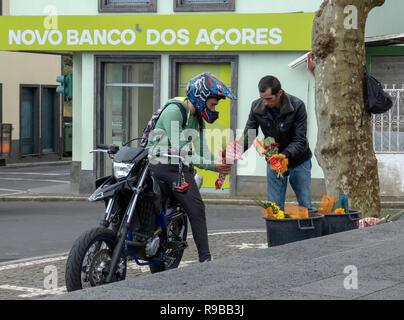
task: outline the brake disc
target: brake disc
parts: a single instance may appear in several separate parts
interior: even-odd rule
[[[89,279],[91,286],[95,286],[100,285],[105,283],[105,279],[108,274],[111,261],[111,251],[107,249],[102,249],[95,254],[91,263],[89,270]]]

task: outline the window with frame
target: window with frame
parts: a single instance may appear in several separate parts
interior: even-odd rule
[[[42,154],[56,152],[57,148],[56,142],[58,137],[59,123],[59,102],[60,97],[56,90],[56,86],[43,86],[41,92],[41,108],[40,112],[41,116],[41,124],[40,128],[41,132],[41,150]]]
[[[157,12],[157,0],[99,0],[99,12]]]
[[[143,129],[147,124],[153,112],[154,88],[154,65],[151,61],[147,63],[106,63],[104,68],[105,76],[104,92],[105,106],[105,135],[107,144],[113,143],[120,146],[132,139],[142,137]]]
[[[40,101],[39,97],[40,85],[21,85],[20,92],[20,151],[21,155],[26,155],[39,154],[39,108]]]
[[[160,85],[161,65],[160,56],[128,56],[112,55],[104,56],[95,56],[96,62],[97,86],[98,99],[96,105],[96,129],[95,144],[103,143],[108,144],[114,143],[120,146],[132,139],[141,137],[143,130],[150,118],[153,112],[157,110],[160,106]],[[112,170],[111,161],[105,161],[104,157],[96,155],[95,176],[100,177],[111,174]],[[138,146],[138,141],[128,142],[128,146]]]
[[[57,152],[57,141],[59,129],[59,94],[56,93],[56,86],[51,85],[47,86],[35,85],[20,85],[20,156],[31,155],[36,155],[48,153]]]
[[[235,0],[174,0],[174,11],[235,11]]]
[[[0,0],[0,16],[2,16],[3,12],[3,8],[2,7],[3,5],[2,0]]]

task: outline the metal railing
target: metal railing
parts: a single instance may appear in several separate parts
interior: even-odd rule
[[[384,89],[392,98],[393,102],[393,106],[388,112],[381,114],[376,114],[372,115],[372,123],[373,143],[374,149],[376,153],[404,153],[404,83],[401,88],[396,88],[396,84],[389,89],[386,84]]]

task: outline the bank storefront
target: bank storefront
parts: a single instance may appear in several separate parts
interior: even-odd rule
[[[224,101],[219,104],[220,119],[208,127],[206,132],[208,144],[216,156],[218,150],[213,150],[214,139],[221,139],[221,134],[231,138],[231,133],[239,136],[245,125],[252,101],[258,97],[257,83],[261,77],[271,73],[281,80],[286,91],[301,98],[307,105],[310,126],[308,136],[313,150],[315,145],[316,130],[313,99],[314,79],[306,69],[294,70],[288,68],[288,64],[309,50],[311,46],[311,30],[314,13],[206,14],[154,15],[104,15],[82,16],[73,15],[57,17],[57,28],[44,28],[44,16],[16,17],[0,20],[0,48],[10,50],[73,54],[73,151],[72,182],[77,183],[81,192],[90,192],[93,188],[94,179],[109,173],[111,168],[109,159],[89,152],[99,143],[113,143],[120,145],[129,140],[140,136],[153,111],[159,108],[169,98],[184,95],[187,82],[196,74],[208,71],[220,78],[238,96],[236,101]],[[221,192],[226,194],[265,195],[265,162],[256,155],[255,148],[251,148],[227,180]],[[204,176],[204,192],[215,192],[214,185],[218,173],[200,171]],[[321,183],[322,173],[314,158],[313,178]]]

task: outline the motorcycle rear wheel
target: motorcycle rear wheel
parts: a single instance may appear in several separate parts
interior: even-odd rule
[[[116,240],[116,235],[112,230],[102,227],[98,227],[85,232],[76,240],[71,249],[66,264],[65,278],[67,291],[69,292],[82,289],[88,287],[100,285],[105,283],[106,274],[106,270],[108,270]],[[126,276],[126,257],[121,257],[118,266],[116,274],[112,281],[117,281],[124,280]]]
[[[159,264],[153,264],[149,266],[151,273],[155,273],[177,268],[181,261],[185,248],[176,248],[174,244],[180,242],[185,243],[187,238],[188,226],[187,216],[184,215],[172,221],[172,222],[168,231],[168,248],[165,254],[165,261]],[[174,247],[175,248],[170,248],[170,245]]]

